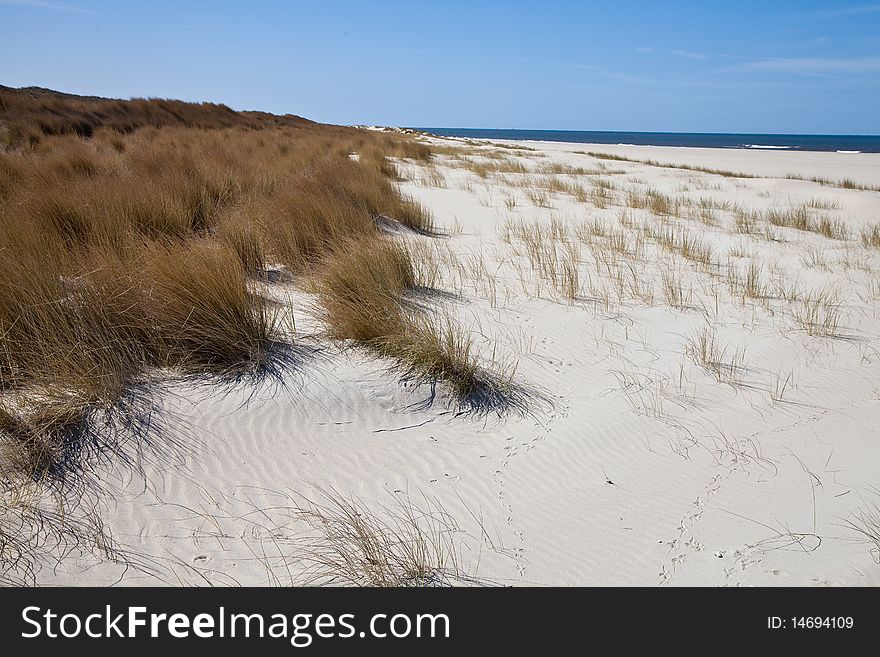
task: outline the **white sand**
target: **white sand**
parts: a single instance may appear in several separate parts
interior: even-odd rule
[[[292,496],[316,497],[315,490],[334,488],[377,509],[402,494],[435,499],[473,536],[463,547],[463,561],[485,580],[513,585],[880,585],[876,551],[845,524],[875,501],[880,479],[880,252],[862,247],[855,234],[864,224],[880,221],[880,194],[776,178],[738,179],[635,164],[604,162],[619,193],[652,187],[677,198],[710,198],[760,210],[822,198],[840,207],[822,212],[851,226],[854,238],[844,242],[793,229],[773,228],[777,241],[735,233],[732,213],[717,209],[713,227],[694,219],[674,220],[712,245],[719,268],[709,273],[645,240],[642,257],[617,262],[654,291],[654,300],[615,297],[613,277],[595,261],[610,249],[597,237],[594,250],[581,244],[580,296],[572,302],[558,297],[499,236],[505,220],[558,221],[572,228],[591,217],[620,230],[618,205],[600,209],[563,194],[550,195],[551,208],[536,208],[521,188],[507,186],[497,177],[482,179],[441,156],[434,179],[416,164],[402,165],[405,190],[430,207],[449,238],[421,238],[446,259],[438,303],[476,331],[483,356],[517,364],[516,381],[533,392],[528,415],[457,416],[441,397],[428,404],[430,389],[405,387],[382,363],[357,350],[345,351],[314,338],[323,351],[286,376],[287,388],[238,389],[221,396],[216,389],[175,385],[162,397],[167,435],[177,439],[173,455],[144,448],[140,472],[114,457],[97,467],[99,513],[112,535],[144,568],[127,568],[86,552],[73,552],[57,570],[44,569],[38,576],[43,584],[270,583],[289,581],[287,561],[296,561],[296,526],[285,513]],[[595,169],[599,161],[573,152],[590,150],[767,175],[827,176],[880,185],[880,155],[530,144],[541,152],[505,151],[533,168],[555,162]],[[731,294],[725,279],[730,250],[736,267],[755,261],[767,286],[786,281],[809,291],[832,285],[840,292],[842,337],[811,337],[797,325],[789,302],[742,300]],[[742,369],[721,383],[692,360],[686,343],[708,323],[714,326],[728,357],[742,349]],[[660,274],[673,271],[691,292],[690,309],[676,310],[665,301]],[[301,340],[321,330],[309,316],[309,296],[290,288]],[[803,264],[812,248],[826,261],[827,270]],[[791,373],[782,401],[771,400],[771,389]],[[647,210],[629,210],[636,222],[659,223]]]
[[[880,180],[880,153],[847,153],[750,149],[724,149],[594,144],[577,144],[553,142],[523,142],[527,145],[560,155],[577,151],[608,153],[638,160],[652,160],[662,163],[696,166],[753,175],[785,177],[790,174],[806,178],[828,178],[833,180],[850,179],[858,183],[876,186]]]

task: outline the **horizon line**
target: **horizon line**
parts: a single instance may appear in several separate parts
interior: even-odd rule
[[[482,130],[526,132],[547,132],[558,133],[573,132],[596,133],[645,134],[695,135],[723,135],[799,137],[880,137],[880,133],[794,133],[772,132],[701,132],[666,130],[618,130],[578,129],[519,128],[498,128],[455,126],[418,126],[402,125],[400,126],[381,126],[385,127],[398,127],[407,129],[427,131],[434,130]]]

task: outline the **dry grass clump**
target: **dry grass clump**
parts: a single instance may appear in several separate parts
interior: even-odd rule
[[[875,224],[863,228],[860,234],[861,240],[865,247],[874,248],[880,248],[880,224]]]
[[[182,246],[153,246],[145,254],[146,285],[150,291],[149,307],[143,307],[142,312],[152,314],[152,329],[154,344],[147,345],[157,357],[157,362],[165,366],[224,375],[237,371],[256,368],[266,361],[279,333],[277,315],[264,299],[250,292],[246,284],[245,271],[232,249],[212,241],[199,240]]]
[[[249,292],[243,269],[233,252],[223,244],[206,240],[153,246],[127,260],[111,255],[94,253],[87,258],[92,270],[67,278],[46,262],[45,274],[0,268],[0,287],[7,294],[0,321],[3,328],[0,407],[4,417],[0,431],[12,459],[34,476],[56,471],[63,462],[69,441],[76,440],[95,411],[113,408],[131,386],[157,368],[174,368],[183,373],[205,373],[226,377],[257,373],[268,365],[280,336],[275,313],[263,299]]]
[[[330,337],[342,340],[351,340],[383,350],[388,336],[404,334],[408,323],[402,303],[404,293],[415,285],[415,274],[407,252],[391,241],[375,237],[369,240],[351,240],[345,243],[328,259],[317,285]]]
[[[609,228],[600,220],[596,218],[593,218],[580,224],[576,229],[577,236],[582,240],[589,243],[593,238],[600,238],[607,237]]]
[[[664,217],[677,216],[680,210],[680,202],[677,200],[655,189],[649,189],[644,192],[634,189],[630,189],[627,194],[626,203],[630,208],[639,209],[646,209],[658,216]]]
[[[656,190],[648,190],[647,195],[648,202],[647,206],[650,211],[657,216],[666,217],[677,215],[679,206],[678,202],[666,195]]]
[[[0,307],[0,346],[3,356],[0,360],[0,390],[5,392],[30,386],[60,383],[89,391],[100,397],[107,393],[111,398],[129,375],[138,369],[147,356],[142,347],[149,320],[140,312],[143,307],[121,277],[122,272],[103,269],[85,273],[64,259],[65,254],[46,236],[46,249],[40,254],[36,235],[6,233],[6,248],[0,250],[0,291],[4,300]],[[71,272],[66,274],[62,269],[61,264],[70,265]]]
[[[688,214],[689,218],[693,218],[710,227],[718,224],[718,216],[715,210],[722,209],[730,209],[722,206],[720,209],[719,204],[708,198],[703,197],[696,202],[691,202],[686,200],[681,204],[695,211],[695,214]]]
[[[595,177],[592,179],[593,185],[589,196],[591,203],[598,208],[603,209],[614,202],[614,191],[616,187],[613,182],[601,177]]]
[[[702,330],[688,340],[685,350],[697,364],[710,374],[719,382],[735,385],[741,383],[742,377],[745,372],[745,353],[741,350],[731,350],[730,345],[722,345],[714,329],[709,326],[705,326]]]
[[[645,229],[646,235],[656,241],[664,248],[669,251],[680,255],[687,260],[698,264],[705,268],[710,268],[714,256],[712,248],[699,236],[673,225],[658,226],[650,226]]]
[[[390,355],[399,359],[406,377],[415,380],[430,381],[439,380],[449,386],[459,399],[467,402],[480,393],[485,383],[481,378],[479,363],[476,357],[473,336],[448,317],[437,318],[418,315],[411,323],[408,331],[398,336],[389,336],[386,342]]]
[[[692,307],[693,293],[692,287],[688,286],[686,287],[680,275],[674,270],[668,269],[663,271],[662,276],[662,288],[666,302],[674,308],[681,310]]]
[[[540,166],[537,170],[541,173],[556,176],[566,175],[567,176],[586,176],[607,173],[601,170],[589,169],[577,166],[574,166],[559,162],[552,162]]]
[[[534,187],[528,187],[525,191],[527,197],[535,207],[544,208],[548,209],[552,208],[552,202],[550,194],[545,189]]]
[[[403,242],[399,244],[406,252],[408,261],[412,268],[414,281],[412,285],[417,289],[429,291],[440,287],[443,276],[444,268],[448,266],[452,255],[448,247],[443,251],[432,242],[427,239],[420,239]]]
[[[33,479],[39,479],[50,473],[54,473],[65,460],[65,451],[71,447],[69,443],[85,423],[94,402],[82,396],[49,393],[40,397],[20,400],[15,407],[0,406],[0,457],[3,461],[1,471],[25,475]]]
[[[835,210],[840,210],[841,206],[839,202],[835,200],[831,201],[820,197],[815,197],[806,202],[806,206],[812,209],[819,210],[826,210],[830,211]]]
[[[516,221],[507,221],[503,226],[501,232],[502,240],[509,243],[515,256],[525,255],[528,263],[528,272],[522,272],[524,282],[529,274],[536,275],[538,282],[547,284],[555,297],[575,301],[580,296],[582,279],[580,274],[581,256],[579,245],[572,237],[566,224],[554,217],[549,223],[527,222],[521,219]],[[589,240],[593,237],[583,226],[574,230],[581,239]],[[541,285],[538,289],[539,297]]]
[[[770,295],[770,289],[763,276],[763,267],[751,260],[743,272],[737,264],[729,261],[727,271],[727,282],[732,294],[743,299],[751,299],[759,301],[766,301]]]
[[[860,508],[854,511],[851,517],[845,520],[845,524],[848,528],[856,533],[867,543],[871,546],[870,551],[873,558],[876,563],[880,564],[880,506],[874,501],[870,501],[866,503],[864,508]]]
[[[279,261],[295,271],[303,271],[312,267],[337,244],[354,236],[375,234],[377,223],[387,228],[403,226],[426,234],[434,229],[430,213],[420,205],[400,195],[377,169],[347,159],[328,163],[318,167],[307,176],[297,176],[281,184],[274,195],[256,203],[254,209],[270,250]]]
[[[760,213],[740,208],[735,211],[735,229],[737,233],[753,235],[759,233],[759,229],[761,222],[761,218]]]
[[[585,187],[578,183],[561,176],[540,177],[537,182],[543,189],[552,194],[564,195],[569,195],[579,202],[584,203],[588,201],[590,195]]]
[[[830,269],[828,261],[824,253],[821,249],[811,247],[806,250],[805,255],[800,258],[801,262],[805,267],[819,269],[828,270]]]
[[[501,385],[510,378],[504,375],[496,380],[482,371],[475,355],[473,337],[448,317],[426,315],[408,298],[416,285],[416,272],[407,249],[392,241],[376,237],[344,243],[327,258],[317,285],[329,337],[339,340],[350,340],[394,361],[405,377],[418,381],[443,381],[464,404],[484,392],[488,386],[498,386],[497,393],[501,394]]]
[[[842,305],[837,292],[826,287],[818,291],[803,296],[795,302],[792,314],[796,324],[810,336],[815,337],[840,337],[842,327]]]
[[[218,240],[232,251],[238,259],[245,273],[251,276],[258,276],[267,269],[267,260],[266,247],[259,228],[235,211],[219,220],[215,233]]]
[[[770,210],[767,214],[767,219],[771,225],[818,233],[830,239],[845,240],[849,238],[849,229],[844,222],[836,218],[821,217],[817,218],[810,212],[810,208],[815,207],[815,201],[811,204],[806,204],[785,210]]]
[[[870,191],[880,191],[880,186],[859,183],[848,178],[835,180],[825,177],[819,177],[815,176],[809,177],[803,176],[796,174],[787,174],[785,178],[799,180],[803,180],[820,184],[826,186],[835,187],[843,189]]]
[[[380,587],[426,587],[449,586],[473,579],[461,565],[460,546],[466,535],[453,518],[437,503],[426,499],[422,509],[408,500],[399,499],[393,507],[383,507],[378,513],[357,500],[349,499],[334,493],[322,504],[312,503],[298,509],[296,516],[310,528],[310,533],[302,537],[297,545],[304,571],[301,576],[302,584],[309,585],[371,586]]]
[[[800,230],[807,231],[813,230],[814,226],[813,220],[805,205],[785,210],[771,210],[767,212],[767,220],[773,225],[782,227],[793,228]]]

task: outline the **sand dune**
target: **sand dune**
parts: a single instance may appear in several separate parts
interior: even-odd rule
[[[158,394],[165,434],[174,438],[170,453],[134,455],[137,468],[115,459],[96,465],[94,489],[85,492],[130,563],[115,563],[85,550],[38,574],[42,584],[273,583],[295,582],[298,526],[290,514],[292,504],[332,488],[378,509],[401,496],[435,499],[468,533],[461,546],[465,568],[485,582],[518,585],[880,585],[876,548],[846,524],[877,500],[880,464],[880,250],[861,245],[859,230],[880,221],[880,194],[776,177],[740,178],[594,158],[575,152],[593,150],[634,158],[739,171],[753,175],[850,178],[866,185],[880,185],[880,155],[749,151],[532,143],[527,150],[472,145],[456,156],[453,141],[436,140],[443,151],[431,167],[401,161],[402,189],[430,207],[445,235],[403,237],[437,262],[436,302],[450,308],[473,333],[484,361],[515,366],[522,406],[505,413],[461,413],[442,391],[403,383],[380,359],[321,341],[309,294],[283,282],[279,298],[292,298],[298,341],[316,346],[281,383],[217,393],[179,382]],[[846,229],[845,240],[770,223],[767,213],[806,206],[811,221],[835,220]],[[667,217],[637,205],[651,189],[677,204]],[[681,236],[695,238],[711,252],[707,263],[683,252]],[[714,337],[714,351],[700,353],[700,335]],[[474,162],[497,166],[495,172],[475,172]],[[543,234],[531,248],[522,236]]]

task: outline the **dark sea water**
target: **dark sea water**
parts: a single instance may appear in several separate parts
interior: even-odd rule
[[[716,148],[818,151],[842,151],[872,153],[880,153],[880,135],[863,136],[857,135],[804,135],[758,134],[696,133],[572,131],[482,129],[460,128],[415,128],[435,135],[479,139],[499,139],[566,142],[577,143],[644,145]]]

